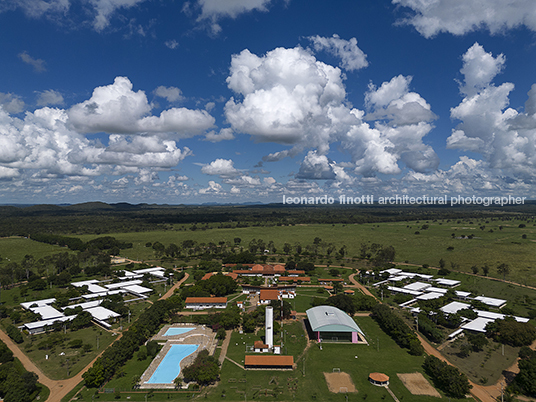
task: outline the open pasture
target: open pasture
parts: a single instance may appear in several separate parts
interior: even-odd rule
[[[533,257],[536,250],[536,227],[531,223],[507,220],[474,220],[446,221],[428,221],[388,222],[373,224],[322,224],[237,228],[233,229],[179,230],[148,232],[118,233],[109,234],[121,240],[133,243],[133,248],[122,251],[123,256],[138,260],[155,260],[154,250],[150,247],[146,247],[146,243],[159,241],[167,246],[171,243],[179,245],[185,240],[193,240],[199,243],[217,243],[224,241],[233,246],[235,237],[241,239],[240,246],[246,249],[251,239],[262,239],[267,243],[273,241],[277,249],[277,254],[282,253],[284,244],[288,243],[293,246],[299,242],[305,252],[306,245],[311,245],[316,237],[321,238],[324,244],[333,243],[338,251],[344,244],[348,251],[345,259],[338,261],[332,258],[332,265],[352,265],[351,259],[360,256],[362,244],[371,244],[375,243],[394,247],[396,251],[395,261],[421,265],[426,264],[437,267],[441,258],[446,262],[446,267],[450,268],[452,263],[456,264],[459,270],[470,272],[473,265],[480,267],[487,263],[490,268],[489,276],[499,276],[496,271],[496,266],[504,262],[510,265],[511,272],[507,279],[517,282],[536,285],[536,267],[533,267]],[[79,236],[85,242],[98,236]],[[274,260],[281,258],[276,255]]]

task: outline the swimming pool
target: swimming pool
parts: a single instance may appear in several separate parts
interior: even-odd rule
[[[150,384],[171,384],[175,378],[180,374],[180,363],[183,359],[196,351],[199,345],[189,344],[174,344],[176,345],[171,345],[171,347],[153,374],[147,382]]]
[[[190,327],[185,328],[177,327],[171,327],[165,332],[163,336],[168,336],[181,335],[194,329],[196,328]]]

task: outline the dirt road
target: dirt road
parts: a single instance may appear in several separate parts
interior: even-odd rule
[[[82,381],[82,375],[93,365],[95,361],[104,351],[104,350],[84,368],[76,375],[68,379],[62,380],[53,380],[47,377],[19,348],[3,331],[0,331],[0,338],[21,362],[26,369],[37,374],[39,378],[39,382],[50,389],[50,395],[46,402],[60,402],[62,398],[66,396],[72,389]],[[171,296],[176,288],[180,287],[181,284],[188,279],[189,275],[187,272],[184,278],[179,281],[164,294],[160,299],[165,299]],[[121,338],[122,334],[119,334],[114,342]]]
[[[351,288],[352,287],[358,288],[361,292],[368,296],[371,296],[377,299],[365,286],[360,283],[355,279],[355,275],[358,275],[354,273],[349,276],[349,279],[352,284]]]
[[[20,360],[26,370],[36,373],[38,376],[38,381],[50,389],[50,395],[46,402],[60,402],[62,398],[66,396],[73,388],[81,382],[83,373],[92,366],[95,361],[104,351],[104,350],[83,369],[76,376],[63,380],[53,380],[49,378],[36,366],[4,332],[0,330],[0,338],[9,348],[13,352],[14,356]],[[119,334],[114,342],[120,339],[122,334]]]
[[[470,392],[473,397],[482,402],[496,402],[496,397],[500,395],[500,390],[494,390],[497,391],[493,393],[495,386],[484,387],[473,382],[469,381],[472,386],[472,388]],[[431,345],[419,334],[417,335],[427,354],[434,356],[450,365],[452,365],[444,356]]]
[[[173,295],[174,291],[178,288],[189,278],[189,274],[185,272],[185,276],[179,281],[170,288],[160,299],[166,299]]]

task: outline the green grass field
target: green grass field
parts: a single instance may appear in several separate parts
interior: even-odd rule
[[[41,334],[25,336],[25,340],[23,344],[25,353],[43,372],[48,377],[55,380],[59,380],[69,378],[76,374],[94,359],[96,355],[109,346],[115,338],[112,334],[95,326],[72,332],[68,330],[66,339],[61,345],[51,346],[40,349],[36,346],[45,341],[53,334]],[[85,353],[80,349],[75,349],[68,346],[69,341],[76,339],[82,340],[84,344],[90,344],[92,348],[91,352]],[[97,350],[97,341],[100,347]]]
[[[133,243],[133,248],[121,251],[124,257],[139,260],[154,260],[154,249],[145,246],[147,242],[159,241],[165,245],[172,243],[179,244],[188,239],[203,243],[226,241],[232,244],[235,237],[242,238],[241,246],[246,247],[252,239],[262,239],[266,242],[273,241],[279,253],[287,242],[294,246],[298,241],[303,247],[313,243],[314,237],[320,237],[326,244],[333,243],[337,249],[346,244],[349,258],[359,256],[361,243],[391,245],[396,249],[396,261],[437,266],[441,257],[445,260],[449,269],[451,262],[459,265],[460,270],[469,271],[472,265],[480,266],[487,264],[491,267],[489,276],[498,276],[495,268],[502,262],[508,263],[512,271],[508,279],[522,283],[536,285],[536,267],[533,267],[533,258],[536,247],[536,227],[530,224],[523,228],[518,228],[521,221],[481,220],[446,221],[394,222],[374,224],[332,225],[307,225],[198,230],[194,231],[175,230],[151,232],[115,233],[110,234],[118,239]],[[0,242],[0,255],[5,264],[7,260],[20,261],[27,253],[37,258],[59,252],[67,249],[35,242],[22,238],[2,238]],[[332,265],[352,265],[350,260],[337,261],[332,259]],[[93,235],[78,236],[86,242],[98,236]],[[459,237],[473,235],[472,239]],[[428,229],[422,229],[423,225],[429,225]]]
[[[25,255],[33,255],[35,259],[41,258],[62,252],[70,252],[70,250],[64,247],[55,246],[34,241],[30,239],[21,237],[10,237],[8,238],[0,238],[0,261],[5,264],[11,262],[19,262],[23,259]]]
[[[424,358],[411,356],[404,350],[398,347],[391,338],[384,334],[374,321],[368,317],[357,317],[356,321],[366,334],[371,345],[333,344],[323,344],[322,351],[314,344],[299,362],[296,371],[245,371],[228,361],[224,362],[221,378],[222,380],[214,390],[209,390],[208,400],[222,400],[221,396],[224,392],[227,400],[242,400],[246,391],[248,400],[261,400],[334,401],[345,401],[345,395],[331,393],[327,387],[323,372],[332,372],[334,368],[339,368],[343,371],[349,373],[358,391],[354,394],[348,394],[348,401],[375,401],[390,400],[386,390],[372,385],[368,381],[368,373],[378,371],[390,376],[391,389],[400,400],[423,402],[438,400],[433,397],[412,395],[397,377],[396,373],[424,372],[421,366]],[[245,352],[244,343],[247,339],[242,335],[234,333],[228,353],[241,363]],[[294,328],[297,342],[301,340],[299,328],[301,324]],[[289,345],[289,354],[296,356],[296,350],[291,353]]]
[[[154,249],[145,247],[145,243],[158,241],[166,245],[171,243],[180,244],[183,240],[190,239],[202,243],[226,241],[232,244],[234,237],[242,238],[241,246],[246,247],[252,239],[262,239],[266,242],[273,241],[279,253],[286,242],[293,245],[298,242],[303,246],[312,244],[315,237],[320,237],[324,243],[332,243],[338,248],[346,244],[349,258],[359,256],[361,243],[391,245],[396,249],[396,261],[437,266],[441,257],[445,260],[449,269],[451,262],[459,265],[459,269],[469,272],[472,265],[476,265],[480,267],[487,263],[490,267],[490,276],[498,276],[496,269],[497,265],[504,262],[509,264],[512,272],[507,279],[523,283],[536,285],[536,267],[533,267],[533,258],[536,247],[536,228],[530,224],[523,228],[519,228],[520,221],[498,220],[467,220],[463,221],[429,221],[395,222],[374,224],[334,225],[322,225],[321,224],[273,227],[254,227],[230,229],[215,229],[192,231],[168,231],[125,233],[110,234],[121,240],[134,243],[132,249],[123,250],[122,256],[139,260],[154,260]],[[332,265],[340,265],[340,261],[352,267],[351,260],[337,261],[333,259]],[[80,236],[82,240],[87,241],[97,236]],[[473,235],[473,239],[459,238],[463,236]],[[428,225],[429,229],[422,229],[423,225]],[[526,234],[526,240],[521,237]]]
[[[317,345],[310,346],[294,371],[270,371],[244,370],[227,360],[224,361],[221,372],[221,381],[214,387],[210,387],[203,391],[202,399],[235,401],[246,400],[269,401],[332,401],[344,402],[348,396],[348,401],[375,401],[392,400],[385,389],[371,385],[368,380],[369,373],[378,371],[387,374],[390,378],[390,387],[400,401],[430,402],[437,401],[436,397],[412,395],[398,378],[397,373],[423,372],[422,365],[424,358],[412,356],[396,345],[392,339],[386,335],[370,317],[357,317],[356,321],[366,334],[371,345],[333,344],[324,343],[321,351]],[[358,393],[339,394],[329,392],[323,372],[332,372],[334,367],[350,374]],[[301,355],[306,343],[306,338],[300,321],[285,326],[286,333],[287,353],[296,358]],[[227,355],[242,365],[246,352],[246,345],[258,339],[261,334],[240,334],[234,331]],[[133,358],[123,369],[124,375],[109,382],[105,388],[129,388],[133,376],[140,375],[148,365],[148,361],[140,362]],[[148,401],[181,400],[186,399],[193,394],[192,393],[156,392],[148,396]],[[143,401],[147,392],[123,392],[119,400]],[[81,399],[88,402],[93,400],[95,390],[83,390],[81,394]],[[104,401],[116,400],[113,393],[107,394],[100,393],[97,398]]]
[[[468,378],[478,384],[489,385],[496,383],[504,370],[510,366],[516,361],[520,348],[507,345],[503,345],[490,340],[488,345],[480,352],[473,352],[467,357],[463,358],[458,355],[461,344],[465,342],[462,337],[446,347],[442,350],[442,354],[468,376]]]

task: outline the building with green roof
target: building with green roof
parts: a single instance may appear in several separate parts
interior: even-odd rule
[[[316,339],[320,342],[340,342],[367,343],[363,332],[351,317],[343,311],[333,306],[316,306],[306,311],[309,323]]]

